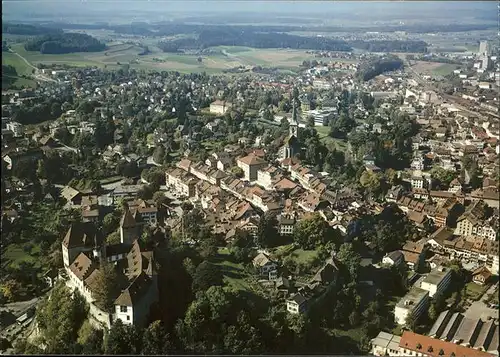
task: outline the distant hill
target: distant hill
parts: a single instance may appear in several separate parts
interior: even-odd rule
[[[62,34],[63,30],[60,28],[56,28],[43,26],[23,24],[7,23],[2,23],[2,33],[7,34],[22,35],[26,35],[30,36],[33,35],[38,36],[36,35],[57,34]]]
[[[36,37],[28,42],[24,46],[27,51],[38,51],[44,54],[59,54],[79,52],[97,52],[102,51],[106,48],[105,44],[93,37],[85,34],[75,33],[63,33],[61,34],[53,34]]]

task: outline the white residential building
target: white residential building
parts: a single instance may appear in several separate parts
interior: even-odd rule
[[[425,179],[421,176],[412,176],[411,180],[411,184],[412,188],[416,188],[420,189],[424,188],[424,183]]]
[[[394,311],[395,322],[400,325],[405,325],[407,319],[409,315],[413,315],[417,320],[427,308],[429,303],[429,291],[416,287],[412,287],[408,293],[396,304]]]
[[[429,292],[429,296],[433,297],[436,295],[441,295],[446,289],[449,285],[451,281],[451,269],[446,269],[442,267],[438,267],[437,269],[429,273],[424,279],[421,283],[420,288]]]

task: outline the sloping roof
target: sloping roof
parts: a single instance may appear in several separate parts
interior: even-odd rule
[[[414,253],[406,251],[404,251],[402,252],[404,256],[405,262],[410,263],[416,264],[418,261],[420,256],[418,253]]]
[[[85,280],[88,276],[95,268],[96,266],[90,258],[86,254],[82,252],[77,257],[74,261],[69,268],[74,275],[80,280]]]
[[[95,225],[89,222],[73,222],[68,230],[67,234],[63,240],[63,245],[68,248],[86,246],[84,247],[88,247],[101,246],[103,240],[100,232],[96,229]]]
[[[482,266],[473,271],[472,275],[475,277],[478,275],[480,275],[487,279],[492,276],[492,274],[488,269],[486,266]]]
[[[248,165],[256,165],[265,164],[266,162],[257,156],[253,154],[251,154],[244,157],[238,159],[238,161]]]
[[[386,257],[390,258],[391,260],[395,262],[400,259],[404,260],[404,256],[402,252],[399,250],[395,250],[397,251],[393,251],[387,254],[386,253]]]
[[[121,219],[120,223],[120,227],[123,228],[132,228],[136,227],[136,221],[131,213],[129,208],[125,208],[125,211]]]
[[[404,331],[398,347],[422,353],[432,357],[450,356],[452,353],[457,357],[491,357],[495,356],[489,353],[469,348],[449,342],[443,341],[408,331]],[[444,355],[439,355],[441,348],[444,352]],[[416,348],[419,344],[422,346],[420,350]]]
[[[296,293],[288,300],[293,301],[299,305],[301,305],[307,301],[307,299],[300,293]]]
[[[81,193],[77,190],[69,186],[65,186],[61,192],[61,196],[67,200],[68,201],[70,201],[80,194]]]
[[[262,267],[271,262],[271,261],[267,255],[263,253],[259,253],[253,260],[254,267],[255,266],[257,266]]]
[[[497,326],[494,322],[493,320],[490,320],[485,322],[482,326],[478,336],[474,344],[474,348],[482,348],[488,350],[492,339],[495,332]]]
[[[313,278],[314,281],[325,283],[330,283],[334,280],[336,275],[338,271],[338,269],[334,262],[332,260],[332,263],[329,262],[322,267],[318,271]]]
[[[84,281],[84,282],[89,289],[91,291],[95,291],[96,287],[96,284],[100,276],[101,275],[102,275],[101,271],[98,269],[93,269],[91,273],[88,275]]]
[[[114,301],[116,305],[125,306],[133,306],[137,304],[150,287],[152,282],[151,278],[144,273],[142,273],[136,277],[126,289],[122,291],[118,298]]]
[[[128,276],[137,276],[144,272],[151,271],[153,263],[153,257],[152,252],[146,250],[142,248],[137,238],[133,243],[131,248],[127,256],[128,270]]]

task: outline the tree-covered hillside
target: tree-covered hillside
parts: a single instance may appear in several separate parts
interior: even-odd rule
[[[60,54],[76,52],[97,52],[105,49],[105,45],[93,37],[85,34],[75,33],[65,33],[61,34],[46,35],[35,38],[27,43],[24,46],[27,51],[39,51],[44,54]]]
[[[403,64],[402,60],[395,56],[386,56],[388,57],[373,59],[365,62],[361,64],[356,74],[357,78],[363,81],[367,81],[385,72],[397,70],[403,68]]]
[[[26,35],[31,36],[35,35],[58,34],[62,34],[63,30],[59,28],[56,28],[44,26],[40,26],[24,24],[4,23],[2,25],[2,34]]]

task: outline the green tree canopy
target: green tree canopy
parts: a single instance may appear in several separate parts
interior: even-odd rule
[[[114,308],[114,301],[117,297],[120,291],[120,283],[119,276],[114,266],[109,263],[101,262],[101,265],[99,269],[99,273],[96,278],[94,291],[93,292],[93,296],[95,299],[95,305],[107,312],[112,312]]]
[[[36,316],[43,343],[47,346],[45,352],[57,354],[73,353],[70,342],[73,341],[76,343],[79,331],[86,317],[87,313],[86,303],[82,296],[75,292],[72,295],[69,290],[64,284],[60,283],[55,286],[51,293],[49,298],[43,301],[39,306],[37,310]]]
[[[172,352],[172,346],[169,335],[166,331],[161,321],[158,320],[151,323],[144,331],[142,338],[142,355],[166,355]]]
[[[311,250],[320,245],[332,241],[337,241],[336,233],[320,215],[319,213],[314,213],[313,215],[307,218],[300,220],[297,224],[294,231],[294,241],[303,249]]]
[[[257,235],[256,239],[259,245],[264,247],[268,247],[273,246],[279,236],[278,229],[278,224],[276,214],[272,212],[265,212],[260,218],[258,226]]]
[[[141,349],[141,340],[140,335],[134,325],[124,325],[120,319],[117,319],[114,323],[109,332],[105,338],[104,349],[105,354],[114,355],[128,355],[139,354]]]
[[[193,290],[198,291],[202,291],[206,290],[212,286],[221,286],[223,283],[223,276],[218,266],[215,265],[207,261],[202,261],[197,267],[194,274],[193,279]]]

